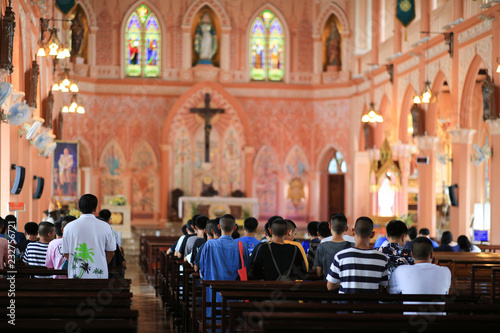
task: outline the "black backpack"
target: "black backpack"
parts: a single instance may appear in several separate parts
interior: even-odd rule
[[[291,277],[290,279],[290,274],[293,268],[294,263],[297,252],[297,246],[294,246],[294,253],[290,266],[288,270],[285,274],[281,273],[273,254],[271,249],[271,245],[272,244],[268,243],[269,251],[270,251],[272,260],[279,275],[276,281],[292,281]]]

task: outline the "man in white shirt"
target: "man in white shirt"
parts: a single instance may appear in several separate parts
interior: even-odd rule
[[[433,245],[430,239],[423,237],[418,237],[413,242],[413,246],[412,255],[415,261],[415,265],[402,265],[397,267],[393,272],[389,282],[389,292],[393,294],[440,294],[447,295],[451,284],[451,274],[449,268],[432,264]]]
[[[109,224],[101,220],[97,219],[94,215],[98,204],[98,198],[91,194],[85,194],[79,200],[78,204],[79,208],[82,213],[81,217],[67,225],[64,231],[62,252],[68,260],[68,278],[103,279],[108,279],[108,264],[111,260],[114,254],[116,247],[116,240]]]

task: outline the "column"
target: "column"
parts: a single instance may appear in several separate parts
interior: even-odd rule
[[[437,146],[440,140],[439,137],[431,136],[422,136],[416,138],[420,156],[427,156],[429,159],[429,164],[418,164],[418,210],[417,216],[418,228],[429,228],[431,238],[436,236],[436,191],[435,187],[436,171],[436,161],[435,154],[437,150]]]
[[[313,35],[313,76],[312,83],[315,84],[320,84],[321,82],[321,74],[323,70],[323,61],[322,50],[323,52],[322,44],[321,35]]]
[[[86,193],[93,193],[91,192],[92,168],[90,167],[81,167],[83,179],[82,179],[80,192],[83,194]]]
[[[449,132],[452,145],[452,184],[457,184],[456,192],[458,204],[457,207],[451,207],[450,214],[450,230],[455,238],[461,235],[465,235],[469,236],[470,217],[472,212],[470,193],[471,181],[471,157],[473,153],[472,146],[472,139],[477,130],[472,129],[459,129],[447,131]]]
[[[500,218],[498,218],[500,215],[500,173],[497,171],[500,170],[500,118],[493,121],[488,121],[490,132],[491,148],[494,153],[491,158],[490,163],[490,201],[491,211],[490,242],[495,245],[500,243]]]
[[[371,57],[371,62],[374,64],[378,64],[379,60],[379,54],[380,32],[380,20],[381,14],[380,10],[381,6],[380,0],[372,0],[372,5],[371,18],[372,26]]]
[[[453,11],[453,20],[456,20],[460,18],[463,18],[463,5],[464,1],[462,0],[454,0]]]
[[[182,26],[182,69],[188,69],[192,67],[192,58],[191,31],[190,33],[191,27],[189,26]]]
[[[87,52],[88,58],[88,65],[91,66],[96,66],[96,36],[98,29],[98,27],[90,27],[89,31],[88,40],[88,49],[89,51]]]
[[[352,172],[355,177],[353,177],[353,186],[352,209],[352,220],[356,219],[357,217],[370,215],[370,211],[369,207],[370,197],[369,191],[370,187],[370,160],[368,152],[354,152],[354,167]],[[353,220],[348,224],[354,226]]]
[[[244,149],[244,154],[245,162],[244,166],[245,178],[245,184],[244,191],[247,197],[253,197],[253,164],[255,152],[255,148],[251,146],[245,146]]]
[[[229,71],[230,69],[230,46],[230,30],[232,29],[225,27],[227,28],[222,28],[221,36],[220,57],[220,66],[221,70],[225,71]]]
[[[160,200],[160,224],[167,222],[168,218],[169,196],[169,180],[170,158],[170,145],[166,144],[160,145],[161,153],[161,182],[160,189],[161,187]]]
[[[409,158],[412,145],[405,144],[401,144],[395,147],[398,151],[398,157],[399,165],[401,172],[401,188],[399,192],[399,204],[398,215],[408,215],[408,182],[410,171],[410,158]]]

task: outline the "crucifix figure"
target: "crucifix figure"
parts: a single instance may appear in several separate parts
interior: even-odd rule
[[[204,119],[205,123],[205,162],[208,163],[210,162],[210,134],[212,127],[210,120],[217,114],[220,113],[224,113],[224,109],[214,109],[210,108],[210,102],[211,98],[209,93],[205,93],[205,106],[201,108],[191,108],[189,112],[198,114]]]

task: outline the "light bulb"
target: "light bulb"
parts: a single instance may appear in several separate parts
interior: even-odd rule
[[[80,114],[84,114],[85,112],[85,110],[83,106],[78,106],[76,110],[76,112]]]
[[[63,59],[65,58],[65,54],[64,54],[63,50],[60,50],[59,52],[58,50],[57,57],[55,58],[59,59]]]
[[[422,103],[425,103],[426,104],[430,102],[431,94],[429,91],[427,91],[423,94],[422,99]]]
[[[69,90],[67,86],[61,85],[60,88],[61,88],[61,92],[65,93],[68,92],[69,92]]]
[[[68,106],[64,106],[62,109],[63,114],[64,113],[68,113],[69,111],[69,110]]]
[[[376,114],[372,109],[368,114],[369,117],[372,118],[376,116]]]
[[[64,50],[64,55],[67,59],[68,58],[71,56],[69,49],[66,47]]]
[[[417,94],[415,97],[414,95],[413,102],[415,104],[420,104],[421,102],[421,100],[419,96]]]
[[[408,129],[408,133],[411,134],[413,134],[414,130],[413,127],[409,127]]]
[[[52,85],[52,90],[55,91],[59,91],[60,89],[58,84],[56,83],[54,83],[53,87]]]
[[[76,109],[78,105],[77,103],[73,101],[70,106],[70,108],[72,108]]]
[[[496,70],[496,73],[500,73],[500,64],[499,64]]]
[[[62,82],[63,85],[65,86],[69,86],[70,84],[70,82],[68,78],[65,78]]]
[[[74,83],[73,82],[70,86],[69,90],[72,92],[76,93],[80,91],[79,90],[78,86]]]
[[[57,44],[54,40],[49,46],[49,48],[52,50],[53,49],[57,50],[59,46]]]
[[[69,106],[69,111],[70,113],[74,113],[76,110],[76,105],[71,104],[70,108]]]
[[[383,117],[381,115],[377,115],[375,119],[376,122],[382,123],[383,121]]]
[[[363,115],[362,118],[362,122],[366,122],[365,123],[370,121],[370,117],[367,115]]]
[[[40,47],[37,53],[37,56],[41,57],[45,57],[46,55],[45,49],[42,47]]]
[[[52,56],[57,56],[58,52],[57,54],[57,48],[50,48],[50,50],[49,55]]]

